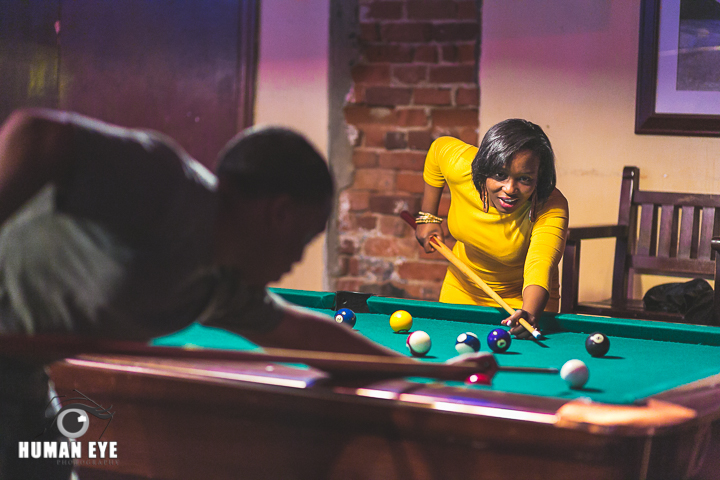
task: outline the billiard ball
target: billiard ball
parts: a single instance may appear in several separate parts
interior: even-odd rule
[[[488,335],[487,340],[488,345],[490,349],[497,353],[501,353],[506,351],[509,349],[511,342],[511,336],[508,331],[500,328],[492,330]]]
[[[356,325],[356,317],[355,313],[351,310],[347,308],[342,308],[337,311],[334,318],[337,323],[346,325],[352,328]]]
[[[413,320],[411,315],[407,311],[403,310],[398,310],[391,315],[389,322],[392,329],[396,332],[408,332],[412,328]]]
[[[605,355],[608,351],[610,347],[610,342],[607,336],[600,332],[594,332],[588,336],[585,342],[585,347],[589,354],[594,357],[601,357]]]
[[[422,331],[415,331],[408,336],[406,342],[408,348],[410,352],[413,356],[424,356],[430,350],[431,346],[431,338],[426,332]]]
[[[456,340],[455,348],[458,353],[461,354],[477,352],[480,350],[480,341],[474,333],[470,332],[466,332],[459,335]]]
[[[566,362],[562,367],[560,371],[560,376],[571,388],[576,389],[582,388],[587,383],[589,376],[589,371],[586,365],[580,360],[574,359]]]

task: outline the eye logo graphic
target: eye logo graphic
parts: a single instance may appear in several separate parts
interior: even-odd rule
[[[43,435],[55,426],[61,434],[66,437],[72,439],[76,439],[82,436],[88,431],[90,424],[89,414],[99,419],[108,421],[104,429],[99,438],[102,438],[115,413],[110,411],[111,406],[107,409],[77,390],[73,390],[82,396],[59,400],[61,407],[51,422],[38,437]],[[48,405],[48,407],[57,399],[66,397],[62,395],[53,397]],[[65,402],[78,401],[87,403],[66,403]]]

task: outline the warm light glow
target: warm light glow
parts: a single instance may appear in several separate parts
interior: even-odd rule
[[[149,374],[159,376],[173,377],[180,373],[199,377],[212,378],[262,384],[288,387],[293,388],[307,388],[308,385],[306,381],[283,378],[267,377],[258,375],[239,373],[214,371],[203,369],[187,367],[175,367],[159,369],[139,366],[123,365],[75,359],[65,359],[68,363],[79,366],[125,372]]]
[[[362,396],[376,398],[384,399],[393,400],[397,399],[397,394],[394,392],[378,390],[362,388],[355,389],[355,394]]]
[[[559,418],[554,414],[548,414],[495,407],[454,403],[443,401],[438,401],[431,397],[421,395],[409,394],[401,394],[398,400],[407,402],[424,404],[430,408],[444,411],[474,415],[525,421],[548,424],[555,424]]]

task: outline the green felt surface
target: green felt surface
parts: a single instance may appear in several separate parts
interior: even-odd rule
[[[718,328],[577,315],[548,315],[541,323],[546,338],[541,342],[514,339],[508,352],[495,355],[500,366],[551,367],[560,368],[566,361],[576,358],[586,363],[590,371],[590,378],[584,389],[572,390],[557,375],[498,372],[491,387],[473,386],[469,388],[487,388],[515,393],[566,398],[588,397],[596,401],[621,404],[633,403],[646,397],[720,372],[720,333]],[[432,338],[432,348],[424,360],[440,362],[457,355],[454,346],[456,337],[463,332],[473,332],[480,338],[483,351],[489,351],[486,336],[506,315],[498,309],[386,298],[372,297],[368,302],[371,313],[357,313],[356,331],[389,348],[408,355],[406,343],[407,334],[394,333],[389,326],[389,315],[399,309],[408,310],[414,319],[412,331],[425,330]],[[192,325],[183,331],[155,340],[156,345],[181,346],[189,344],[210,348],[255,349],[255,345],[242,338],[215,328]],[[287,300],[329,315],[335,312],[326,292],[285,292],[275,289]],[[600,330],[610,337],[611,349],[605,357],[593,358],[585,350],[584,343],[588,333]]]

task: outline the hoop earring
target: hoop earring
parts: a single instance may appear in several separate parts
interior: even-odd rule
[[[529,220],[534,223],[536,221],[537,205],[537,192],[534,192],[532,196],[531,205],[529,212]]]
[[[489,209],[488,200],[487,188],[484,186],[482,188],[482,193],[483,211],[484,213],[488,213]]]

